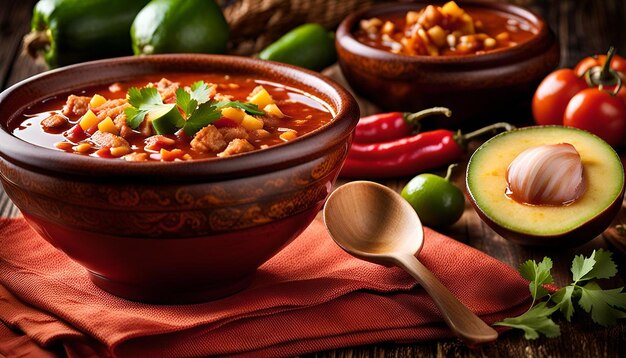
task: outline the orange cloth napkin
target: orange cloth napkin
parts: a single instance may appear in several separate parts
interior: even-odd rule
[[[0,322],[0,353],[9,356],[33,355],[39,357],[60,355],[79,356],[197,356],[220,355],[288,356],[329,349],[382,342],[424,341],[452,336],[431,299],[408,275],[396,268],[387,268],[354,259],[336,246],[320,221],[316,220],[302,235],[259,269],[250,287],[230,297],[208,303],[189,305],[151,305],[128,301],[102,291],[90,282],[83,268],[55,249],[33,231],[22,218],[0,220]],[[424,248],[418,257],[455,295],[488,323],[522,313],[530,303],[527,283],[510,267],[474,249],[426,228]]]

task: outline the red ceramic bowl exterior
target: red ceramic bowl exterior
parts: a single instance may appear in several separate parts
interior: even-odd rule
[[[464,1],[461,5],[466,10],[481,8],[511,14],[525,19],[537,29],[537,34],[528,41],[513,47],[480,55],[460,56],[414,56],[400,55],[368,46],[356,40],[352,33],[359,27],[359,21],[384,14],[418,10],[433,2],[401,3],[388,3],[364,9],[349,16],[340,24],[336,33],[336,46],[342,71],[348,82],[356,92],[386,110],[415,111],[435,106],[445,106],[453,110],[452,122],[446,120],[448,125],[502,108],[508,108],[512,103],[529,102],[539,82],[559,64],[559,48],[555,37],[545,22],[537,15],[526,9],[506,3]]]
[[[239,57],[194,54],[120,58],[75,65],[41,74],[18,84],[0,94],[0,178],[7,193],[36,231],[51,243],[87,269],[93,282],[111,293],[133,300],[160,303],[198,302],[222,297],[243,289],[258,267],[270,258],[306,228],[322,206],[345,158],[359,114],[355,101],[344,89],[318,74],[286,65]],[[57,94],[64,94],[87,86],[111,83],[143,75],[167,72],[206,72],[248,75],[298,88],[324,101],[337,114],[331,123],[294,141],[262,150],[223,159],[168,163],[151,162],[137,163],[75,155],[33,145],[11,135],[8,130],[20,111],[28,105]]]

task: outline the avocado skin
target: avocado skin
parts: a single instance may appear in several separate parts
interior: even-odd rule
[[[468,199],[481,219],[499,235],[517,244],[525,246],[564,247],[574,247],[579,246],[591,240],[601,234],[611,223],[621,209],[624,196],[624,187],[622,187],[622,191],[615,200],[603,211],[582,225],[572,229],[571,231],[565,232],[558,235],[544,236],[535,235],[513,231],[499,225],[490,219],[477,205],[470,192],[466,191]]]
[[[150,0],[41,0],[34,6],[31,28],[33,32],[47,32],[50,44],[43,52],[44,59],[50,67],[57,67],[85,61],[133,54],[132,49],[129,30],[135,17]]]
[[[134,55],[166,53],[207,53],[220,54],[226,52],[229,35],[229,28],[220,8],[213,0],[153,0],[141,10],[135,19],[131,27],[131,36]]]

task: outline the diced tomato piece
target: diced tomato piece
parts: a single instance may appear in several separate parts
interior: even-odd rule
[[[180,149],[177,148],[170,151],[166,149],[160,149],[161,159],[164,161],[172,161],[176,159],[182,159],[185,153],[185,152]]]
[[[80,125],[77,124],[65,132],[64,133],[64,137],[69,141],[75,144],[86,139],[88,137],[84,130],[82,129]]]
[[[87,133],[90,135],[91,135],[97,131],[99,130],[98,125],[99,124],[94,124],[85,131]]]
[[[232,128],[237,127],[240,125],[238,123],[231,119],[225,117],[221,117],[221,118],[212,123],[216,128],[230,127]]]
[[[111,153],[109,147],[105,147],[100,149],[95,152],[97,156],[104,158],[115,158]]]

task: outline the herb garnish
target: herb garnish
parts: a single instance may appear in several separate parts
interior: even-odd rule
[[[260,110],[256,104],[236,101],[214,101],[209,98],[211,91],[209,86],[203,81],[197,81],[191,85],[189,92],[182,88],[176,89],[176,106],[184,115],[170,111],[172,104],[164,104],[156,88],[152,87],[145,87],[140,89],[133,87],[128,89],[128,102],[132,107],[125,109],[126,120],[129,127],[137,129],[149,114],[168,114],[169,126],[153,126],[157,134],[166,134],[158,132],[163,128],[183,129],[188,136],[192,136],[201,129],[222,117],[221,109],[227,107],[239,108],[252,115],[265,115],[264,111]]]
[[[571,269],[574,282],[551,295],[543,286],[554,282],[550,272],[552,265],[552,260],[546,256],[538,265],[534,260],[529,260],[520,265],[519,272],[525,278],[531,281],[529,287],[533,301],[530,309],[518,317],[508,318],[494,324],[524,330],[526,339],[537,339],[541,333],[548,337],[555,337],[560,335],[560,327],[549,317],[559,309],[567,321],[571,321],[574,311],[573,300],[578,300],[578,305],[584,310],[590,314],[593,321],[603,326],[614,324],[618,318],[626,318],[626,292],[622,292],[624,287],[604,290],[592,279],[599,279],[610,278],[617,274],[617,268],[611,257],[612,252],[601,249],[594,251],[589,257],[575,256]],[[539,300],[548,296],[547,300],[534,304]],[[555,304],[549,307],[549,303]]]

